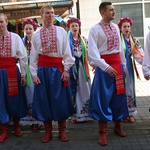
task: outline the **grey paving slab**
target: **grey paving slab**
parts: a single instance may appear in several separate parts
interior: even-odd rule
[[[135,117],[135,123],[122,123],[123,127],[127,134],[127,137],[118,137],[113,131],[113,123],[111,122],[108,123],[108,136],[107,134],[108,142],[108,146],[102,146],[98,144],[98,136],[99,138],[98,129],[98,122],[93,120],[84,123],[80,123],[72,124],[68,118],[67,123],[67,127],[66,132],[69,137],[69,142],[61,142],[58,136],[58,127],[57,122],[53,122],[53,136],[51,140],[47,143],[41,143],[41,139],[44,134],[44,130],[43,125],[39,131],[33,131],[30,126],[20,126],[23,132],[23,136],[18,138],[14,135],[12,126],[10,124],[9,131],[9,139],[2,143],[0,143],[0,150],[150,150],[150,114],[149,110],[150,104],[150,81],[146,81],[143,76],[140,66],[137,66],[142,80],[136,80],[137,107],[137,114]]]

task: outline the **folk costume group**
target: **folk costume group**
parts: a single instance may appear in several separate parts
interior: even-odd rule
[[[134,114],[136,114],[136,103],[134,73],[134,69],[138,78],[139,76],[135,63],[135,60],[142,65],[143,72],[145,79],[150,80],[150,52],[149,47],[150,33],[148,34],[145,48],[146,57],[144,57],[143,50],[140,45],[138,40],[131,33],[132,19],[127,17],[120,18],[118,25],[111,22],[115,17],[115,10],[111,2],[102,2],[99,7],[99,11],[102,18],[100,22],[94,25],[90,30],[88,40],[79,33],[81,23],[79,19],[72,17],[67,22],[68,33],[61,27],[53,25],[54,15],[54,10],[52,6],[43,6],[40,11],[44,26],[37,30],[37,23],[31,19],[24,20],[23,25],[23,29],[25,33],[23,41],[18,35],[7,30],[8,20],[6,14],[0,14],[0,97],[0,128],[1,132],[0,139],[0,143],[4,141],[9,137],[8,132],[8,125],[13,120],[15,134],[19,136],[23,135],[18,125],[27,123],[33,124],[34,129],[38,130],[41,123],[44,123],[45,133],[41,141],[44,143],[48,142],[52,137],[52,122],[57,120],[60,140],[64,142],[68,141],[69,139],[65,132],[66,125],[66,121],[70,116],[72,123],[83,122],[88,121],[90,118],[98,121],[99,125],[99,144],[103,146],[107,145],[107,121],[114,121],[114,131],[118,136],[125,137],[126,134],[122,127],[121,122],[134,122]],[[94,76],[92,84],[90,79],[89,64],[94,68]]]

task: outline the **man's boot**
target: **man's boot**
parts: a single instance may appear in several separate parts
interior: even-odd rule
[[[15,118],[13,119],[14,127],[15,135],[18,136],[22,136],[22,131],[20,130],[19,123],[20,119],[19,118]]]
[[[42,142],[45,143],[49,141],[52,136],[52,122],[50,121],[46,121],[45,123],[44,121],[45,134],[43,138],[42,137]]]
[[[125,131],[122,129],[121,120],[116,120],[118,121],[114,121],[114,131],[118,136],[125,137],[126,135]]]
[[[0,136],[0,143],[1,143],[7,139],[8,137],[8,126],[5,124],[1,125],[0,126],[1,132],[2,132]]]
[[[99,134],[100,132],[99,140],[99,144],[103,146],[107,145],[107,140],[106,136],[107,132],[107,122],[103,122],[99,121]]]
[[[63,121],[58,121],[59,131],[59,136],[62,142],[67,142],[69,140],[65,132],[66,124],[66,120],[61,120]]]

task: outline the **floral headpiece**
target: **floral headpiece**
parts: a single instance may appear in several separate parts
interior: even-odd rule
[[[22,24],[22,26],[23,30],[26,24],[31,24],[33,27],[35,32],[36,28],[37,30],[38,25],[34,20],[30,19],[25,19],[27,20],[24,20]]]
[[[77,23],[78,23],[79,27],[81,26],[81,22],[80,19],[74,17],[70,17],[72,18],[68,18],[70,19],[68,20],[66,25],[68,29],[69,27],[70,29],[70,24],[74,22]]]
[[[121,28],[122,24],[125,22],[129,22],[131,27],[133,23],[133,22],[131,18],[124,16],[122,19],[121,17],[118,23],[119,28]]]

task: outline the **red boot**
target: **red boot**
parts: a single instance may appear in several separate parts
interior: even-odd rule
[[[0,126],[2,133],[0,137],[0,143],[1,143],[7,139],[8,137],[8,126],[5,124],[1,125]]]
[[[99,144],[103,146],[107,145],[107,140],[106,136],[107,130],[107,122],[103,122],[99,121],[99,134],[100,132],[99,140]]]
[[[33,124],[33,130],[39,130],[40,129],[40,125],[38,124]]]
[[[121,121],[119,120],[113,122],[116,124],[114,126],[114,131],[118,136],[125,137],[126,135],[125,131],[122,129]]]
[[[65,132],[66,124],[66,120],[61,120],[63,121],[58,121],[59,129],[59,136],[62,142],[67,142],[69,140]]]
[[[15,135],[18,136],[22,136],[22,132],[19,127],[19,123],[20,119],[16,118],[14,120],[13,118],[14,127]]]
[[[52,122],[50,121],[46,121],[48,122],[44,122],[45,134],[41,141],[44,143],[48,142],[52,136]]]

